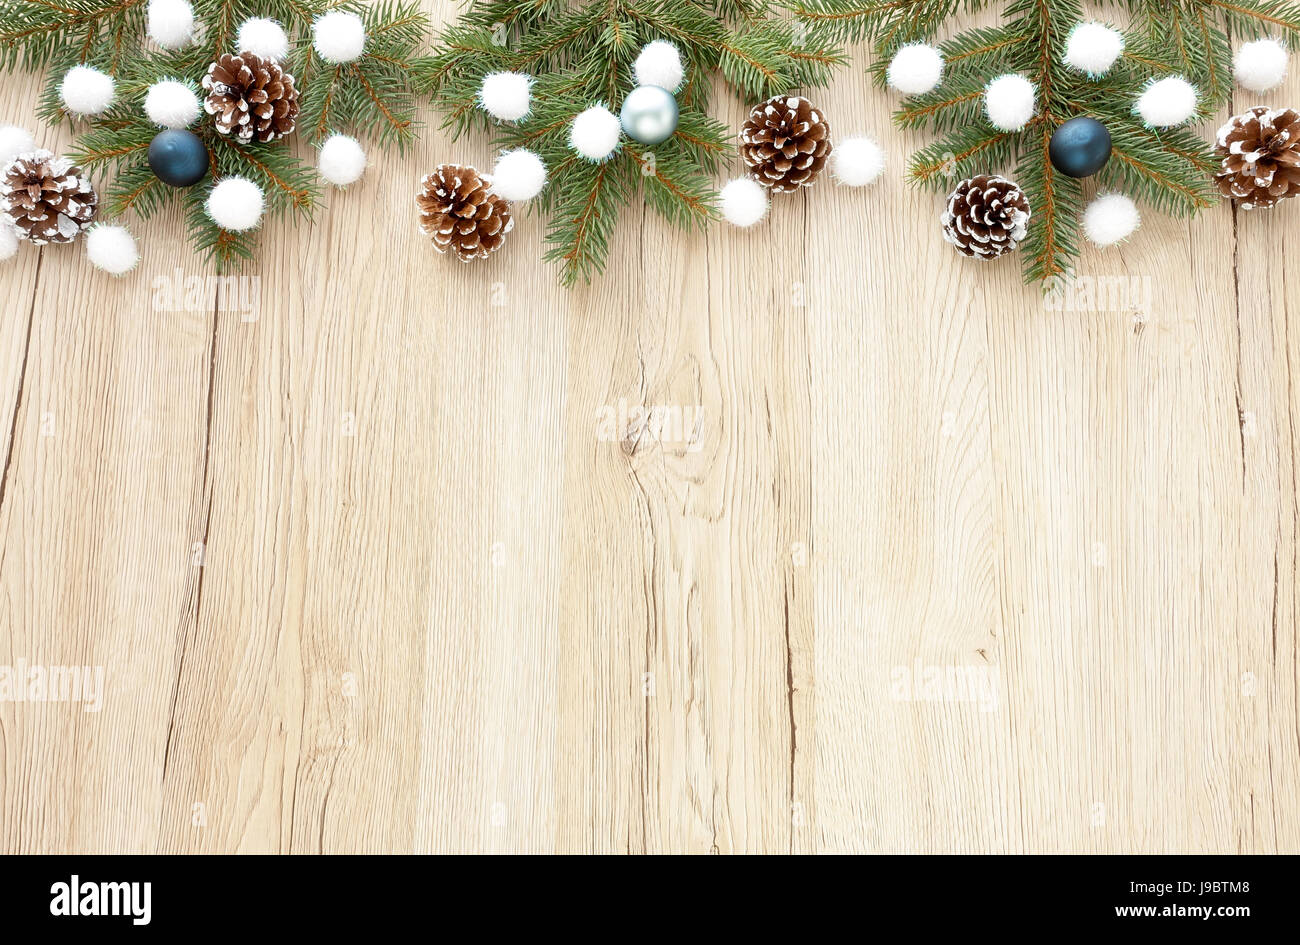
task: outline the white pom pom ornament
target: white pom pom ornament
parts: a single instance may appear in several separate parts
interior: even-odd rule
[[[569,144],[579,155],[593,162],[599,162],[607,159],[613,154],[618,145],[621,133],[621,124],[620,119],[602,105],[597,105],[587,109],[575,117],[570,131]]]
[[[237,52],[251,52],[262,58],[280,61],[287,58],[289,49],[288,37],[280,24],[273,20],[264,18],[251,18],[242,22],[237,34]]]
[[[194,31],[194,15],[190,3],[185,0],[149,0],[147,11],[147,35],[158,45],[166,49],[177,49],[183,47],[192,40]]]
[[[941,52],[933,47],[919,43],[902,46],[895,54],[886,71],[887,84],[896,90],[909,95],[923,94],[932,90],[939,84],[943,76],[944,64]]]
[[[1242,44],[1234,58],[1234,74],[1238,83],[1245,89],[1258,93],[1270,91],[1280,85],[1286,77],[1288,56],[1286,48],[1276,39],[1266,38]]]
[[[1111,246],[1129,237],[1140,226],[1140,214],[1134,202],[1125,195],[1112,193],[1097,196],[1086,208],[1083,215],[1083,228],[1088,239],[1099,246]]]
[[[986,113],[993,126],[1003,131],[1012,132],[1023,128],[1034,115],[1036,92],[1034,84],[1025,77],[1014,73],[1000,76],[992,80],[986,88],[984,97]]]
[[[836,143],[830,155],[830,169],[833,175],[839,182],[849,186],[858,187],[870,184],[878,178],[883,170],[885,162],[885,154],[876,142],[866,137],[851,137]]]
[[[1064,57],[1065,63],[1072,68],[1093,77],[1105,74],[1124,50],[1124,37],[1118,30],[1097,22],[1084,22],[1076,25],[1068,35]]]
[[[164,80],[152,85],[147,92],[144,105],[145,111],[150,120],[163,128],[176,129],[184,129],[194,122],[200,114],[200,103],[196,92],[182,82],[171,80]]]
[[[533,78],[527,74],[512,72],[499,72],[486,75],[480,88],[479,97],[479,104],[494,117],[503,121],[517,121],[523,118],[529,113]]]
[[[318,158],[318,168],[322,177],[331,184],[341,187],[351,184],[360,179],[366,167],[366,155],[360,144],[355,138],[342,134],[333,134],[325,140],[321,147]]]
[[[0,126],[0,168],[8,164],[18,155],[36,150],[36,144],[30,132],[23,128],[11,125]]]
[[[96,268],[116,276],[124,274],[134,268],[139,261],[139,254],[135,240],[126,228],[120,226],[104,225],[94,225],[86,232],[85,247],[88,258]]]
[[[14,228],[6,223],[0,222],[0,261],[6,261],[14,257],[17,252],[19,240],[17,233]]]
[[[547,177],[547,169],[541,158],[535,153],[526,149],[517,149],[504,152],[498,160],[491,177],[491,189],[500,196],[509,201],[525,201],[536,197],[544,187]]]
[[[60,97],[65,107],[69,112],[81,116],[98,115],[107,109],[113,102],[115,95],[115,83],[111,76],[95,68],[78,65],[68,70],[60,86]]]
[[[1184,123],[1195,113],[1198,97],[1196,89],[1185,79],[1179,76],[1173,76],[1149,83],[1138,99],[1134,109],[1149,127],[1156,128],[1170,127]]]
[[[653,85],[675,93],[681,85],[684,78],[684,70],[679,51],[673,43],[663,40],[655,40],[644,47],[635,62],[634,67],[635,78],[639,85]]]
[[[319,55],[328,62],[338,64],[350,62],[358,58],[362,53],[366,37],[363,21],[354,13],[337,11],[326,14],[315,21],[313,25],[314,46]]]
[[[216,184],[209,196],[205,206],[208,216],[220,227],[226,230],[236,232],[247,230],[257,226],[263,213],[264,198],[262,190],[250,180],[240,177],[228,177]]]
[[[768,194],[761,185],[749,178],[736,178],[727,183],[720,192],[721,209],[725,219],[736,226],[745,227],[752,226],[763,218],[769,206]]]

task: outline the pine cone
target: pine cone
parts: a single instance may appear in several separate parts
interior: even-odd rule
[[[72,242],[95,219],[98,202],[96,191],[81,169],[66,158],[58,157],[45,149],[16,156],[3,170],[0,185],[0,207],[6,219],[16,228],[18,235],[38,245]]]
[[[1017,184],[996,175],[978,175],[960,182],[949,196],[942,218],[945,239],[964,255],[981,259],[994,258],[1014,250],[1025,235],[1030,217],[1030,207],[1027,199]]]
[[[829,125],[822,114],[806,98],[790,95],[779,95],[753,107],[740,135],[742,156],[749,168],[749,176],[760,184],[776,192],[788,193],[813,184],[826,162],[832,148]]]
[[[249,51],[238,54],[224,54],[209,66],[208,73],[202,78],[202,87],[209,92],[203,105],[206,112],[215,117],[215,128],[223,135],[234,134],[242,142],[269,142],[293,133],[299,111],[298,95],[292,75],[282,70],[279,64],[270,59],[264,59]]]
[[[509,203],[489,190],[490,180],[471,167],[443,163],[423,179],[421,191],[416,195],[420,231],[432,238],[436,250],[443,253],[452,248],[463,262],[486,257],[501,246],[513,223]]]
[[[1270,208],[1280,200],[1300,194],[1300,116],[1294,108],[1275,110],[1260,106],[1232,118],[1218,130],[1216,142],[1221,165],[1215,177],[1222,194],[1238,201],[1241,209]]]

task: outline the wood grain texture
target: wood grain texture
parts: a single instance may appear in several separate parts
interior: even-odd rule
[[[158,310],[155,278],[203,275],[173,214],[136,227],[146,254],[140,271],[118,281],[91,270],[79,248],[25,249],[0,270],[0,663],[106,668],[101,711],[55,702],[0,702],[0,848],[6,852],[774,852],[875,851],[1300,852],[1297,587],[1300,331],[1292,332],[1295,205],[1250,215],[1221,205],[1189,224],[1152,213],[1126,248],[1085,252],[1079,271],[1133,291],[1061,312],[1019,282],[1017,262],[971,265],[940,240],[937,197],[906,188],[898,172],[920,137],[890,130],[891,97],[870,88],[858,63],[820,97],[837,133],[874,132],[889,148],[889,177],[863,192],[825,186],[780,202],[760,227],[684,236],[638,205],[621,225],[606,277],[570,293],[538,259],[542,222],[525,215],[502,254],[467,267],[433,254],[405,215],[418,177],[441,159],[490,164],[488,142],[426,131],[412,155],[385,155],[311,226],[270,225],[262,243],[260,304],[250,316],[232,287],[209,286],[195,304]],[[988,684],[935,699],[899,686],[932,670]],[[36,89],[7,82],[0,119],[28,123]],[[618,405],[689,409],[695,423],[640,424]],[[738,127],[743,104],[728,100],[721,117]],[[1297,78],[1269,102],[1300,101]]]

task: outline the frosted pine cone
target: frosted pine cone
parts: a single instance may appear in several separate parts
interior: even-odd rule
[[[4,169],[0,181],[0,209],[5,219],[14,226],[19,236],[38,245],[72,242],[95,219],[98,203],[96,191],[81,169],[66,158],[58,157],[45,149],[17,155]]]
[[[488,180],[472,167],[444,163],[423,179],[420,192],[416,196],[420,231],[431,238],[436,249],[443,253],[452,249],[463,262],[486,257],[501,246],[507,233],[514,227],[508,202],[490,191]]]
[[[984,259],[995,258],[1014,250],[1026,234],[1030,213],[1028,200],[1017,184],[997,175],[978,175],[960,182],[949,196],[942,218],[945,239],[964,255]]]
[[[1280,200],[1300,194],[1300,115],[1293,109],[1270,109],[1260,106],[1232,118],[1218,130],[1216,140],[1217,152],[1221,159],[1220,168],[1215,177],[1222,194],[1238,201],[1241,209],[1270,208]]]
[[[250,141],[269,142],[293,133],[299,111],[298,95],[292,75],[284,71],[274,60],[262,58],[249,51],[238,54],[224,54],[209,66],[208,73],[202,78],[202,86],[208,93],[204,106],[206,113],[213,116],[216,129],[223,135],[233,135],[246,144]]]
[[[775,192],[791,192],[814,183],[826,162],[832,148],[828,121],[806,98],[790,95],[779,95],[754,106],[740,133],[741,153],[748,167],[749,177]]]

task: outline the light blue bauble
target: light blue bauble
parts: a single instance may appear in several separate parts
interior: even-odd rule
[[[644,85],[633,90],[626,98],[621,109],[620,120],[623,131],[633,140],[646,145],[656,145],[668,139],[675,132],[679,117],[678,105],[673,95],[665,89],[656,86]]]

